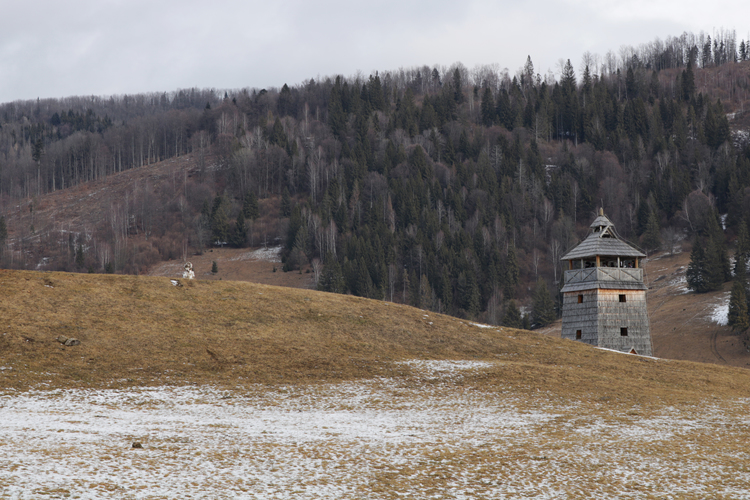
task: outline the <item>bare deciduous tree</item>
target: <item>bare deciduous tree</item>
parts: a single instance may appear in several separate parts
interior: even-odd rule
[[[314,258],[311,263],[313,272],[313,286],[317,288],[322,271],[322,264],[319,258]]]

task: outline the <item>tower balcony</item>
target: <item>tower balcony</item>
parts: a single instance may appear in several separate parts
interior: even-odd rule
[[[632,289],[645,290],[646,288],[643,281],[644,277],[642,268],[621,268],[599,267],[589,267],[591,268],[567,270],[564,273],[564,286],[561,292],[571,292],[594,288],[613,289]]]

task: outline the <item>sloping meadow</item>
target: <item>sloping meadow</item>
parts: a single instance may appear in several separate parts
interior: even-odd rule
[[[235,282],[172,281],[161,278],[0,271],[0,428],[0,496],[12,498],[66,497],[89,498],[522,498],[749,498],[750,380],[747,370],[624,355],[523,331],[489,327],[412,308],[353,297]],[[79,345],[64,346],[62,338],[79,340]]]

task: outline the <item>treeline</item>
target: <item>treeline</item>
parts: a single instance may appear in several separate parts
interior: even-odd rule
[[[621,234],[651,251],[666,245],[673,249],[683,237],[715,237],[719,213],[727,214],[722,238],[736,234],[743,214],[750,212],[750,146],[731,135],[727,112],[745,109],[750,78],[746,43],[723,31],[713,37],[687,35],[623,51],[620,58],[585,55],[580,73],[568,61],[561,65],[560,78],[536,73],[531,58],[514,76],[495,67],[422,67],[351,78],[337,77],[274,89],[229,92],[197,91],[105,100],[81,98],[74,107],[70,101],[5,104],[0,109],[0,194],[17,198],[61,188],[186,153],[195,154],[199,169],[187,204],[179,204],[177,190],[165,190],[163,199],[180,218],[180,237],[198,249],[215,242],[244,246],[251,242],[258,204],[276,207],[284,245],[284,270],[312,269],[320,289],[408,303],[427,309],[509,325],[548,323],[559,304],[560,256],[584,235],[597,207],[602,204]],[[135,212],[122,217],[125,237],[147,217]],[[154,239],[168,234],[170,223],[147,226]],[[112,264],[115,270],[134,270],[121,259]]]

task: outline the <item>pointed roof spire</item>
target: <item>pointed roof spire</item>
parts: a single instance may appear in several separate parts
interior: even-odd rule
[[[591,224],[589,227],[595,231],[593,232],[601,232],[605,229],[610,227],[614,227],[614,225],[608,217],[604,213],[603,208],[599,208],[599,214]]]
[[[591,231],[586,239],[563,256],[560,260],[569,260],[581,258],[593,257],[597,255],[602,255],[628,257],[645,257],[645,254],[623,241],[616,232],[614,225],[610,219],[604,213],[600,207],[599,214],[595,219],[590,226]]]

